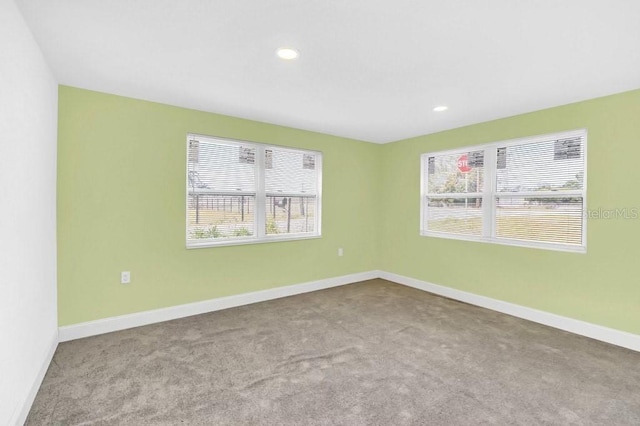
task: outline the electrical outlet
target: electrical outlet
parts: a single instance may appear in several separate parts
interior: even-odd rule
[[[338,248],[338,256],[343,256],[344,253],[343,248]]]
[[[122,271],[121,274],[121,284],[129,284],[131,280],[131,275],[130,271]]]

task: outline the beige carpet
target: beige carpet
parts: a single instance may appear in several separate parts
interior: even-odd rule
[[[27,425],[355,425],[599,424],[604,425],[640,424],[640,354],[384,281],[376,280],[64,343],[59,346],[28,418]]]

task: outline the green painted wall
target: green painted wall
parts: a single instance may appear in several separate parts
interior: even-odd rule
[[[625,93],[415,138],[381,146],[381,160],[383,221],[379,269],[494,298],[634,333],[640,333],[640,275],[636,264],[640,259],[640,219],[590,219],[587,226],[587,254],[580,254],[424,237],[419,236],[419,199],[420,153],[581,128],[588,128],[588,171],[587,206],[589,210],[623,208],[640,210],[640,90]]]
[[[59,325],[66,325],[108,317],[376,269],[378,230],[380,223],[378,196],[380,183],[379,146],[363,142],[73,88],[61,86],[59,90],[58,193],[58,247]],[[323,151],[323,235],[321,239],[185,250],[185,139],[189,132],[313,149]],[[132,271],[132,284],[119,285],[121,270]],[[338,246],[345,249],[344,257],[337,257]]]
[[[63,325],[358,272],[379,269],[630,332],[640,333],[640,288],[635,263],[640,257],[640,219],[591,219],[588,223],[586,255],[418,236],[420,153],[521,137],[582,128],[588,128],[588,209],[640,209],[640,166],[640,90],[383,145],[379,145],[62,86],[59,95],[58,202],[58,241],[59,323]],[[184,246],[185,135],[190,132],[314,149],[324,152],[323,215],[323,238],[311,240],[188,250]],[[119,271],[132,270],[132,285],[119,285]],[[337,257],[337,247],[345,248],[345,257]]]

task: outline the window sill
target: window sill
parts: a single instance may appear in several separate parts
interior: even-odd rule
[[[424,237],[431,237],[466,241],[486,243],[509,246],[557,251],[586,254],[586,246],[580,246],[561,244],[554,244],[508,239],[495,239],[464,235],[459,235],[435,232],[431,231],[421,231],[420,235]]]
[[[193,249],[243,245],[249,245],[278,242],[304,240],[315,239],[321,238],[321,234],[303,235],[299,234],[290,234],[286,235],[279,235],[264,237],[260,239],[248,238],[243,239],[223,240],[208,239],[196,242],[191,241],[186,244],[186,249]]]

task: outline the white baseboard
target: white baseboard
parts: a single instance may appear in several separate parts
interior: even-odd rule
[[[293,285],[208,300],[159,309],[108,318],[66,326],[59,327],[59,341],[62,342],[145,325],[176,319],[269,300],[310,292],[377,278],[381,275],[379,271],[364,272]]]
[[[510,315],[601,341],[640,352],[640,335],[630,333],[538,310],[507,302],[463,291],[384,271],[380,271],[380,278],[414,288],[449,298]]]
[[[150,324],[270,300],[353,283],[371,279],[380,278],[449,298],[535,322],[640,352],[640,335],[630,333],[586,322],[467,292],[388,272],[374,270],[310,282],[214,299],[198,302],[92,321],[59,328],[59,341],[62,342]]]
[[[20,426],[24,424],[30,411],[34,401],[51,362],[58,344],[58,337],[56,334],[51,341],[44,359],[36,377],[32,384],[28,394],[22,405],[21,409],[17,410],[13,419],[8,423],[11,425]]]

